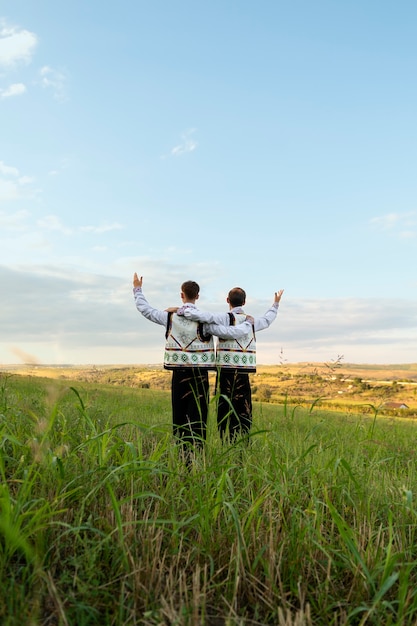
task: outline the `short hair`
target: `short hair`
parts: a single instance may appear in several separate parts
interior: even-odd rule
[[[228,296],[229,302],[233,307],[242,306],[245,304],[246,300],[246,293],[242,288],[236,287],[229,291]]]
[[[187,298],[188,299],[192,300],[196,299],[199,294],[200,288],[198,284],[194,281],[189,280],[189,281],[184,282],[181,287],[181,290]]]

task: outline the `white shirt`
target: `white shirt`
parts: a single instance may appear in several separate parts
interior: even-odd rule
[[[230,322],[228,312],[224,313],[210,313],[197,310],[187,310],[184,311],[184,316],[191,320],[203,322],[209,333],[216,334],[211,328],[217,325],[222,326],[227,326]],[[254,317],[254,328],[255,332],[268,328],[270,325],[276,318],[279,306],[279,303],[274,302],[264,315],[259,317]],[[231,313],[238,314],[244,314],[243,308],[240,306],[230,310]]]
[[[204,313],[197,308],[195,304],[189,303],[185,303],[181,308],[184,312],[185,317],[194,321],[202,321],[204,324],[204,333],[213,335],[227,339],[238,339],[246,335],[251,329],[251,323],[247,321],[235,326],[229,326],[229,316],[224,317],[224,323],[220,322],[215,322],[208,324],[204,323],[204,320],[200,320],[198,316],[213,315]],[[141,314],[147,319],[163,326],[166,327],[168,319],[168,312],[163,310],[159,310],[152,307],[147,301],[142,291],[142,287],[135,287],[133,290],[136,307]]]

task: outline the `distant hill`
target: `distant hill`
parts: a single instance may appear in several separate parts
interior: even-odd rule
[[[321,363],[286,363],[278,365],[258,365],[256,373],[251,375],[254,401],[309,405],[313,403],[334,410],[343,410],[363,412],[378,411],[391,415],[399,415],[413,417],[417,411],[417,364],[389,364],[383,365],[343,363],[339,361],[335,362]],[[110,365],[25,365],[1,366],[0,370],[3,374],[33,376],[100,384],[166,390],[170,390],[171,374],[160,365]],[[215,371],[210,376],[211,388],[214,392]],[[404,404],[408,409],[397,409]],[[388,403],[395,403],[391,407]]]

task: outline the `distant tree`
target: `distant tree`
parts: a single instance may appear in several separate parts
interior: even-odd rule
[[[272,394],[272,391],[270,387],[264,386],[260,386],[257,393],[259,401],[268,402],[270,402]]]

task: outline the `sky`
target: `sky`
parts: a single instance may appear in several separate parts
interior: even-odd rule
[[[180,304],[180,284],[193,279],[201,286],[199,308],[215,312],[227,310],[226,296],[230,288],[240,286],[247,291],[246,311],[255,316],[264,314],[278,289],[285,289],[276,321],[257,336],[257,361],[261,364],[344,361],[348,363],[417,363],[417,40],[415,36],[417,5],[414,0],[352,0],[341,2],[334,0],[212,0],[206,3],[187,0],[51,1],[5,0],[0,7],[0,364],[147,364],[163,362],[164,329],[144,319],[135,307],[132,292],[133,272],[143,276],[143,292],[151,305],[160,309]]]

